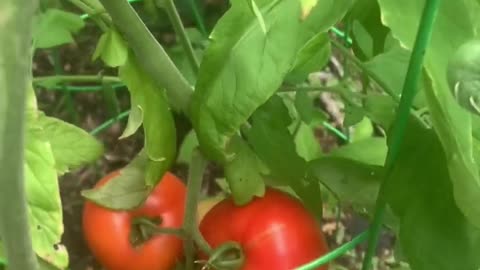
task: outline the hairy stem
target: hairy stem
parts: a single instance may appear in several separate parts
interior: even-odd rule
[[[174,3],[173,0],[160,0],[160,4],[166,11],[168,15],[174,29],[179,38],[182,45],[190,63],[191,67],[195,74],[198,73],[199,67],[199,63],[195,55],[194,50],[183,25]]]
[[[27,205],[24,180],[24,133],[26,92],[29,82],[31,69],[31,52],[30,48],[32,40],[32,20],[37,4],[37,0],[5,0],[0,2],[0,45],[0,95],[0,169],[2,173],[0,177],[0,189],[3,193],[0,197],[0,237],[6,252],[9,269],[36,270],[38,265],[33,249],[27,214]]]
[[[430,41],[436,16],[441,2],[440,0],[427,0],[423,12],[412,53],[411,55],[400,102],[399,108],[394,125],[396,130],[393,132],[391,142],[385,163],[386,174],[382,183],[379,191],[369,237],[367,250],[363,261],[362,270],[369,270],[372,266],[371,261],[376,249],[383,221],[383,217],[385,212],[387,200],[385,196],[386,183],[389,178],[393,165],[398,157],[407,125],[409,112],[412,105],[418,87],[423,65],[423,61],[426,49]]]
[[[166,89],[169,100],[174,109],[188,114],[189,109],[189,105],[193,90],[187,81],[174,64],[162,47],[147,28],[133,8],[130,5],[127,0],[100,0],[112,19],[118,30],[123,34],[139,61],[141,67],[154,81],[158,86]]]
[[[202,155],[199,150],[195,149],[192,155],[192,160],[189,173],[187,188],[187,195],[185,213],[183,228],[184,228],[185,234],[184,246],[186,259],[186,270],[194,270],[194,258],[195,254],[194,239],[196,237],[201,237],[196,228],[197,226],[197,208],[204,172],[207,165],[207,160]]]

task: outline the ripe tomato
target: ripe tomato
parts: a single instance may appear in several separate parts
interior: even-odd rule
[[[212,208],[203,219],[200,225],[200,231],[208,243],[214,248],[227,241],[234,241],[240,243],[245,256],[245,261],[240,270],[260,270],[264,269],[289,270],[309,262],[327,253],[328,248],[319,224],[310,214],[297,199],[276,189],[268,188],[263,198],[256,198],[244,206],[236,206],[230,198],[223,200]],[[318,269],[326,270],[328,266],[324,266]]]
[[[186,187],[176,176],[167,172],[141,207],[131,211],[114,211],[106,209],[88,201],[85,204],[83,215],[83,229],[86,242],[93,254],[102,265],[109,270],[165,270],[173,268],[183,253],[182,240],[176,236],[163,234],[155,236],[139,246],[135,247],[130,243],[130,235],[132,228],[131,222],[136,217],[161,218],[161,227],[178,228],[182,226],[186,196]],[[120,173],[118,170],[106,176],[98,182],[97,187],[102,185]]]

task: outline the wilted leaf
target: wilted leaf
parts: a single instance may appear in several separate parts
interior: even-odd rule
[[[120,175],[98,188],[91,189],[82,191],[82,196],[95,203],[109,209],[120,210],[128,210],[133,209],[141,205],[146,199],[153,187],[151,187],[145,184],[146,170],[148,162],[148,158],[144,150],[142,150],[135,159],[130,162],[126,167],[122,169]]]
[[[152,79],[141,70],[133,54],[130,54],[127,63],[120,67],[119,74],[122,80],[127,86],[130,92],[134,113],[137,107],[143,115],[143,126],[145,137],[145,152],[148,158],[145,175],[145,183],[151,187],[156,185],[163,175],[170,167],[174,159],[176,151],[176,132],[172,114],[166,99],[164,90],[157,88]],[[140,118],[138,114],[131,114],[129,118],[129,123],[126,130],[122,136],[122,138],[133,133],[140,124]]]

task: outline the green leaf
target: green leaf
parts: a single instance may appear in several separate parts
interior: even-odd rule
[[[403,49],[397,40],[392,47],[387,51],[378,55],[372,59],[365,63],[365,67],[375,74],[399,97],[400,97],[408,66],[410,57],[410,51],[404,48]],[[424,107],[425,103],[422,90],[420,89],[414,102],[414,106],[419,107]]]
[[[425,82],[426,86],[425,93],[432,123],[439,137],[448,160],[448,172],[453,186],[455,200],[462,213],[477,226],[480,227],[480,182],[479,169],[474,160],[473,156],[472,123],[470,114],[457,104],[450,91],[446,76],[449,59],[455,53],[457,48],[467,41],[472,39],[475,34],[475,26],[469,11],[471,5],[465,4],[471,0],[463,1],[443,1],[438,13],[432,36],[431,44],[426,53],[425,64],[428,76],[432,82]],[[400,2],[396,1],[380,0],[380,4],[384,23],[390,27],[394,36],[407,48],[411,49],[415,39],[415,35],[422,10],[425,4],[425,0],[409,0]]]
[[[384,45],[389,29],[382,24],[380,9],[376,0],[357,0],[352,8],[346,16],[346,20],[350,20],[353,22],[352,33],[352,47],[355,54],[360,60],[365,61],[385,51]]]
[[[96,203],[97,204],[109,209],[118,210],[131,210],[141,205],[146,199],[153,188],[153,187],[145,184],[146,171],[149,161],[145,151],[142,149],[135,159],[130,162],[126,167],[122,169],[120,174],[100,187],[92,189],[84,190],[81,193],[85,198]]]
[[[322,155],[322,151],[321,146],[314,133],[314,129],[304,123],[300,123],[300,125],[295,135],[295,140],[296,150],[299,156],[308,161],[318,158]]]
[[[62,208],[56,169],[55,158],[48,135],[38,121],[36,113],[28,114],[26,131],[25,136],[25,165],[24,170],[30,229],[34,250],[39,257],[58,268],[63,269],[68,266],[68,256],[66,248],[60,243],[63,232],[63,225]]]
[[[312,161],[308,164],[309,172],[317,179],[336,195],[343,204],[372,209],[375,204],[382,177],[382,166],[369,165],[353,160],[342,157],[324,157]]]
[[[318,212],[319,205],[321,205],[320,190],[317,182],[309,182],[305,177],[306,161],[297,154],[293,136],[290,133],[288,129],[291,119],[287,108],[280,97],[276,95],[271,98],[254,113],[252,117],[252,125],[250,129],[245,132],[249,143],[252,147],[254,151],[269,169],[272,181],[277,184],[290,186],[312,211]]]
[[[374,123],[378,124],[388,131],[395,118],[395,116],[397,105],[391,97],[384,95],[373,94],[369,94],[364,101],[364,109],[366,114]]]
[[[344,110],[345,116],[343,123],[345,127],[349,127],[357,124],[361,122],[364,117],[364,110],[360,107],[352,104],[346,103],[345,106]]]
[[[355,20],[352,24],[352,33],[355,38],[355,44],[365,56],[365,58],[369,59],[373,57],[373,53],[374,41],[372,37],[365,27],[357,20]]]
[[[122,138],[132,134],[138,128],[141,117],[138,115],[143,113],[143,126],[145,137],[145,149],[148,160],[146,167],[145,179],[145,183],[151,187],[156,185],[163,175],[170,167],[174,160],[176,152],[176,132],[172,114],[166,99],[164,90],[157,87],[148,75],[145,74],[138,65],[137,61],[132,54],[130,54],[127,63],[119,68],[119,75],[122,80],[128,87],[131,97],[133,109],[142,111],[129,116],[127,128],[122,136]]]
[[[73,13],[63,11],[58,9],[50,8],[46,12],[39,15],[34,19],[35,21],[33,31],[34,44],[36,48],[48,48],[70,43],[74,42],[72,34],[76,33],[85,26],[84,22],[81,17]]]
[[[331,54],[331,47],[329,37],[327,33],[322,33],[307,42],[302,49],[298,54],[292,69],[287,76],[285,80],[290,83],[299,83],[303,81],[307,78],[309,74],[316,71],[320,71],[328,62]]]
[[[248,203],[256,196],[263,196],[265,191],[265,185],[262,176],[266,171],[264,166],[255,154],[245,142],[239,137],[234,137],[228,147],[232,147],[231,151],[234,155],[232,159],[228,161],[225,167],[225,175],[231,191],[234,202],[238,205],[243,205]]]
[[[351,142],[360,141],[371,137],[374,133],[374,129],[372,123],[370,119],[366,117],[364,117],[359,123],[354,126],[353,125],[353,129],[350,133],[350,140]]]
[[[45,116],[42,114],[37,118],[38,123],[37,124],[42,126],[46,137],[49,141],[55,162],[55,168],[59,174],[64,174],[70,170],[79,168],[81,166],[96,160],[103,154],[103,145],[84,130],[71,124],[55,118]]]
[[[197,146],[198,148],[198,140],[194,130],[191,130],[184,138],[181,145],[179,149],[179,153],[177,158],[177,162],[182,163],[188,164],[190,163],[192,158],[191,158],[193,151]]]
[[[313,100],[309,97],[308,93],[309,92],[304,90],[300,90],[296,92],[294,102],[295,108],[299,115],[301,120],[306,123],[309,124],[312,120],[315,109],[313,105]]]
[[[247,2],[251,10],[257,19],[258,23],[260,26],[264,34],[268,33],[267,32],[267,31],[264,18],[263,18],[262,14],[254,0],[247,0]]]
[[[386,190],[386,196],[389,203],[400,219],[399,238],[401,249],[413,270],[422,269],[450,270],[452,269],[467,270],[480,268],[480,258],[478,254],[480,250],[480,231],[465,217],[457,206],[454,197],[454,189],[447,167],[448,161],[437,135],[430,129],[425,129],[412,123],[408,128],[400,152],[387,183]],[[438,247],[449,247],[447,249]]]
[[[233,1],[231,7],[218,22],[211,35],[211,42],[203,58],[192,101],[191,113],[193,125],[196,131],[201,146],[205,153],[215,160],[225,162],[228,155],[225,151],[230,139],[247,120],[255,110],[272,96],[281,84],[285,76],[290,70],[298,53],[308,40],[325,31],[342,16],[343,12],[333,12],[339,8],[326,9],[327,6],[334,6],[330,1],[319,1],[306,18],[302,18],[301,2],[295,0],[258,0],[256,3],[264,18],[267,34],[263,33],[256,17],[252,13],[247,1]],[[310,19],[315,13],[315,19]]]
[[[109,29],[108,31],[102,34],[97,44],[97,46],[93,55],[92,60],[96,60],[99,56],[107,66],[114,67],[118,67],[123,65],[126,63],[128,56],[128,46],[121,35],[114,29]]]
[[[372,165],[383,166],[385,162],[387,151],[388,151],[386,139],[381,137],[370,137],[372,138],[365,139],[348,144],[337,148],[331,151],[328,155],[335,157],[340,157],[352,159],[352,160]]]
[[[197,75],[193,69],[190,61],[185,53],[183,46],[180,45],[176,45],[167,49],[167,53],[174,63],[175,65],[190,84],[194,85],[197,79]],[[203,50],[194,48],[194,52],[198,60],[201,60],[203,56]]]
[[[313,100],[313,97],[310,96],[308,91],[299,89],[295,95],[294,105],[294,109],[299,116],[302,121],[311,126],[318,125],[322,124],[322,122],[327,120],[328,116],[324,113],[315,107]],[[289,108],[289,110],[293,110],[293,108]]]

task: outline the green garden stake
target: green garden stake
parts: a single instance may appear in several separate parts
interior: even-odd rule
[[[377,247],[380,231],[382,226],[384,213],[386,208],[386,200],[385,195],[386,179],[388,179],[394,163],[398,156],[404,135],[408,122],[409,115],[418,86],[422,71],[423,65],[423,61],[426,49],[430,41],[436,16],[441,2],[440,0],[426,0],[415,42],[411,56],[403,88],[398,112],[394,123],[395,131],[392,135],[392,143],[387,154],[386,163],[385,161],[386,174],[380,188],[376,204],[374,217],[371,227],[371,233],[368,240],[368,247],[363,261],[362,270],[367,270],[371,269],[371,262]]]
[[[326,264],[331,261],[345,254],[349,251],[353,249],[359,244],[363,242],[368,239],[369,234],[368,230],[357,236],[349,242],[345,244],[326,254],[320,258],[304,265],[297,268],[294,270],[312,270],[316,269],[321,266]]]

